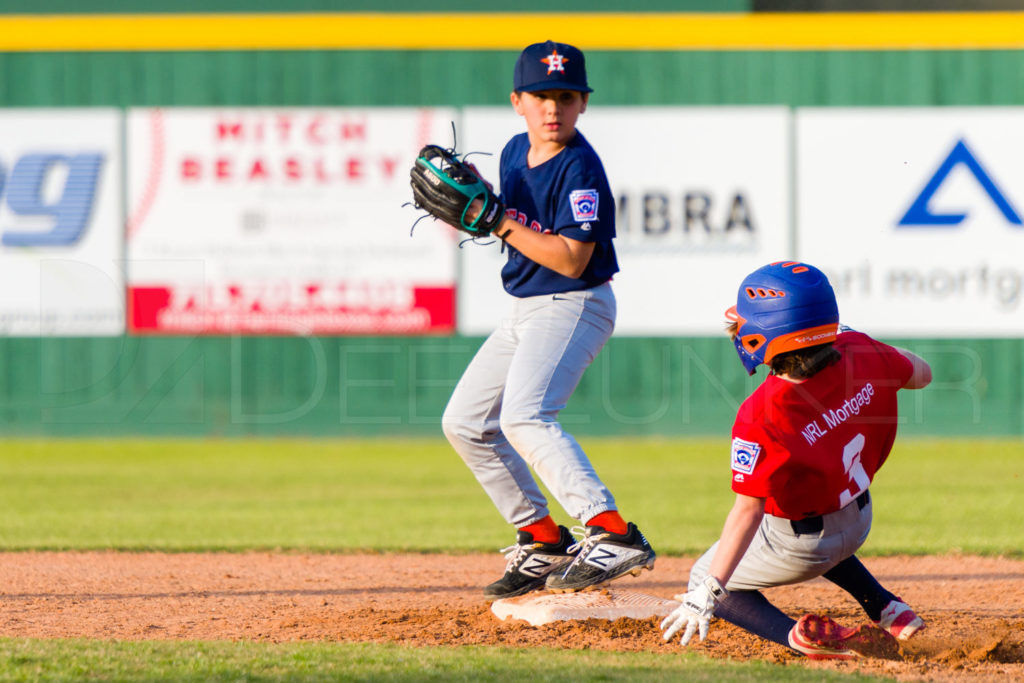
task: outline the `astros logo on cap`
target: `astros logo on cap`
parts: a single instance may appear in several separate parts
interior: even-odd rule
[[[557,52],[557,50],[553,50],[550,55],[540,60],[543,63],[548,65],[547,73],[550,74],[554,71],[565,73],[564,63],[570,60]]]

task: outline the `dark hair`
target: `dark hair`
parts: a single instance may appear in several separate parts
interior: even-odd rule
[[[779,375],[785,374],[792,379],[803,380],[810,378],[822,370],[838,361],[841,356],[839,352],[833,348],[833,343],[829,342],[775,355],[768,364],[772,374]],[[738,323],[732,321],[725,330],[734,340],[738,331]]]
[[[769,364],[773,374],[778,375],[784,374],[793,379],[799,380],[808,379],[840,359],[840,353],[833,348],[833,344],[830,342],[825,344],[817,345],[780,354],[774,357]]]

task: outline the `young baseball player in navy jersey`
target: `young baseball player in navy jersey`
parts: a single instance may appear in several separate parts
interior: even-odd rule
[[[507,562],[504,576],[484,589],[486,598],[507,598],[543,587],[557,591],[576,591],[654,566],[655,553],[638,529],[619,515],[615,500],[576,441],[557,420],[585,371],[613,332],[617,308],[610,281],[618,266],[612,240],[615,236],[615,204],[599,157],[576,127],[577,118],[586,110],[589,94],[583,52],[569,45],[549,41],[525,47],[515,66],[511,102],[528,129],[509,141],[500,156],[500,188],[506,216],[492,234],[501,239],[508,255],[501,274],[505,290],[513,296],[512,312],[480,348],[457,385],[442,418],[444,434],[475,475],[506,521],[518,528],[516,543],[505,550]],[[571,517],[584,523],[578,542],[566,527],[555,524],[530,467]]]
[[[726,312],[736,349],[750,375],[762,363],[770,367],[770,375],[740,407],[732,432],[732,487],[737,499],[725,522],[721,537],[693,566],[682,604],[661,623],[667,641],[685,627],[681,641],[685,645],[697,631],[703,640],[713,615],[815,659],[841,659],[896,652],[896,639],[906,639],[925,624],[906,603],[882,587],[854,555],[868,537],[873,510],[868,487],[891,451],[897,430],[897,390],[924,388],[932,379],[929,365],[911,352],[891,347],[861,333],[838,328],[839,315],[834,293],[825,275],[811,265],[795,262],[777,262],[754,271],[741,284],[736,305]],[[765,599],[760,589],[806,581],[822,575],[854,596],[874,624],[849,629],[824,616],[808,614],[795,621]]]

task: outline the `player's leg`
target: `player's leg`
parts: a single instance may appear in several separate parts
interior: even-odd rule
[[[870,493],[866,492],[857,500],[861,502],[856,508],[852,505],[847,507],[851,515],[856,511],[863,538],[851,537],[842,552],[842,559],[822,575],[849,593],[862,607],[870,619],[877,625],[899,639],[905,640],[924,627],[924,621],[901,599],[884,588],[854,555],[866,538],[872,522],[873,508]]]
[[[873,509],[870,493],[865,491],[857,500],[857,505],[851,504],[839,512],[847,517],[856,516],[856,524],[851,523],[851,533],[844,535],[844,544],[840,552],[839,560],[822,575],[845,590],[860,603],[871,620],[877,625],[899,639],[905,640],[924,627],[924,623],[906,603],[880,585],[874,577],[854,555],[866,539],[872,523]]]
[[[771,604],[763,594],[756,590],[740,590],[733,584],[726,587],[730,594],[715,608],[715,616],[768,640],[789,648],[788,636],[796,621]],[[710,565],[718,546],[718,541],[700,557],[691,568],[689,580],[689,589],[693,589],[702,582],[707,575]],[[765,577],[764,582],[770,582]]]
[[[758,636],[791,649],[812,659],[850,659],[862,656],[891,657],[896,649],[895,640],[885,633],[871,627],[845,628],[829,618],[816,615],[806,615],[796,621],[777,608],[758,590],[740,590],[730,584],[728,595],[716,607],[715,616]],[[690,577],[691,589],[703,579],[717,547],[717,543],[694,564]],[[756,573],[748,570],[748,581]]]
[[[901,640],[906,640],[925,626],[924,621],[900,598],[883,587],[855,555],[847,558],[828,571],[823,576],[850,594],[861,606],[869,618],[881,628],[889,631],[892,635]]]
[[[879,647],[874,638],[858,629],[845,629],[824,618],[813,617],[809,620],[794,620],[777,609],[758,591],[775,586],[798,583],[820,576],[842,559],[842,553],[849,547],[862,544],[870,528],[870,513],[864,515],[858,504],[827,516],[821,520],[822,528],[816,533],[799,533],[788,520],[766,515],[754,538],[726,586],[729,595],[716,610],[716,616],[769,640],[815,658],[845,658],[857,656],[852,647],[869,652]],[[690,572],[689,587],[694,589],[706,576],[717,548],[717,543],[696,561]],[[834,633],[840,634],[831,640],[826,639]]]
[[[516,341],[510,333],[509,326],[503,325],[488,337],[469,364],[456,386],[442,416],[442,430],[455,451],[460,455],[506,521],[519,528],[548,517],[547,502],[536,483],[527,464],[507,440],[500,427],[500,415],[506,375],[516,348]]]
[[[616,302],[609,284],[590,290],[526,299],[519,302],[518,347],[508,375],[501,416],[501,430],[571,516],[587,525],[577,558],[564,574],[551,574],[546,585],[553,590],[578,590],[653,566],[655,554],[639,529],[619,517],[613,496],[600,479],[580,446],[557,419],[587,369],[613,332]]]
[[[788,639],[790,633],[797,621],[774,606],[760,591],[733,591],[715,608],[715,617],[720,618],[749,632],[786,647],[790,646]]]
[[[499,419],[506,374],[517,343],[510,333],[512,326],[502,326],[487,339],[470,363],[456,387],[442,417],[443,431],[455,450],[459,453],[504,518],[518,528],[515,543],[505,549],[507,563],[502,577],[484,588],[484,596],[492,600],[511,597],[542,587],[548,574],[565,567],[572,559],[569,549],[575,541],[566,528],[555,525],[548,513],[547,504],[527,465],[501,432]],[[543,538],[539,530],[554,531]]]
[[[822,576],[847,592],[861,605],[865,612],[872,620],[877,621],[880,617],[882,611],[896,596],[882,587],[875,578],[855,555],[842,561]]]
[[[600,292],[588,291],[527,298],[517,301],[516,348],[509,367],[502,405],[500,428],[514,448],[530,465],[570,516],[585,522],[599,513],[617,508],[613,496],[600,480],[580,445],[560,424],[557,417],[575,390],[584,372],[610,337],[614,326],[615,306],[610,287],[603,286]]]

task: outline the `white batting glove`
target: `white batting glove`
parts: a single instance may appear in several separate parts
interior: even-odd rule
[[[686,646],[695,633],[699,633],[699,638],[702,642],[708,633],[710,622],[717,604],[729,594],[713,576],[709,575],[696,587],[682,596],[682,604],[671,613],[662,621],[660,628],[664,631],[663,639],[667,642],[686,626],[680,641],[681,645]]]

